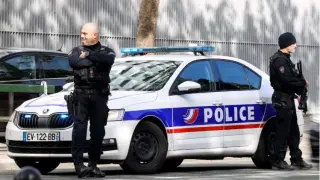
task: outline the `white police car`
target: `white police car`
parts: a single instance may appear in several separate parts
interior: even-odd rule
[[[253,161],[258,167],[265,168],[270,167],[267,160],[268,154],[273,148],[267,144],[274,138],[273,127],[275,112],[271,104],[272,89],[269,82],[269,76],[261,70],[245,61],[233,57],[206,55],[204,53],[215,50],[212,46],[198,46],[194,47],[138,48],[121,48],[121,52],[131,55],[126,57],[118,58],[111,71],[111,82],[112,94],[108,103],[110,109],[106,133],[103,143],[103,151],[101,163],[119,163],[125,171],[135,173],[152,173],[162,170],[167,170],[175,168],[181,164],[184,159],[220,159],[226,157],[252,157]],[[12,115],[6,129],[6,140],[8,147],[8,156],[14,159],[19,168],[31,164],[36,167],[43,173],[52,171],[62,162],[71,162],[71,140],[73,117],[68,116],[64,96],[74,89],[72,84],[67,84],[62,92],[29,100],[16,109]],[[174,55],[154,55],[136,56],[148,52],[160,52],[194,52],[195,55],[186,54]],[[301,111],[297,111],[300,129],[301,135],[303,131],[303,119]],[[88,130],[87,139],[91,136]]]

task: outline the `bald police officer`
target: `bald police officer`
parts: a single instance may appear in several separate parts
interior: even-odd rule
[[[90,176],[103,177],[106,175],[97,166],[101,153],[102,142],[105,134],[105,125],[107,124],[108,112],[109,110],[107,106],[108,97],[110,92],[109,85],[110,80],[109,75],[112,66],[116,55],[114,51],[106,46],[102,46],[99,40],[99,29],[96,23],[87,23],[82,28],[81,33],[82,45],[74,48],[72,50],[69,54],[69,63],[74,72],[74,80],[75,86],[73,94],[74,103],[73,112],[68,112],[74,116],[74,122],[72,138],[72,156],[77,174],[79,178]],[[88,151],[89,159],[89,167],[85,166],[83,163],[84,146],[86,142],[88,119],[90,117],[90,132],[91,138]]]
[[[301,95],[303,89],[308,87],[308,82],[303,77],[299,77],[299,74],[290,58],[291,53],[295,52],[296,46],[296,39],[292,33],[288,32],[279,36],[278,41],[280,48],[270,59],[270,78],[271,84],[274,89],[272,100],[273,105],[277,111],[276,128],[276,133],[275,152],[272,154],[271,159],[273,169],[287,170],[300,169],[310,169],[312,166],[306,163],[303,159],[301,150],[299,149],[300,135],[297,119],[295,106],[294,102],[295,94]],[[284,161],[286,153],[287,147],[289,145],[291,160],[291,166]]]

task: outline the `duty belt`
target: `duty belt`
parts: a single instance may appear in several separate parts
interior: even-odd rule
[[[292,94],[290,94],[283,92],[279,91],[275,91],[275,94],[278,95],[290,98],[296,98],[296,95]]]

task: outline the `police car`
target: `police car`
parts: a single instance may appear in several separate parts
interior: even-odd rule
[[[117,58],[110,74],[112,91],[108,102],[109,112],[108,123],[105,128],[106,132],[103,142],[101,163],[119,163],[125,172],[136,173],[153,173],[165,170],[172,170],[181,164],[184,159],[222,159],[226,157],[251,157],[255,165],[260,168],[269,168],[268,155],[274,149],[269,145],[274,140],[275,136],[274,130],[275,112],[271,104],[271,97],[273,90],[269,82],[269,76],[264,72],[246,61],[232,57],[220,56],[209,54],[215,50],[213,46],[200,46],[190,47],[181,47],[127,48],[120,49],[126,56]],[[71,155],[71,149],[73,118],[68,116],[64,95],[69,94],[73,89],[73,83],[68,83],[61,92],[29,100],[25,102],[14,111],[6,128],[6,141],[8,148],[8,156],[14,159],[19,167],[30,165],[37,167],[43,174],[52,171],[62,162],[72,162]],[[300,130],[302,136],[304,122],[301,111],[297,111]],[[87,140],[84,157],[87,158],[87,148],[89,143],[90,135],[88,126]],[[147,53],[153,53],[157,55],[143,55]]]

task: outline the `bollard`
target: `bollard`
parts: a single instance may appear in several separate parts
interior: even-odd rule
[[[13,180],[42,180],[41,174],[39,170],[35,168],[30,166],[25,166],[27,167],[24,167],[15,175]]]

